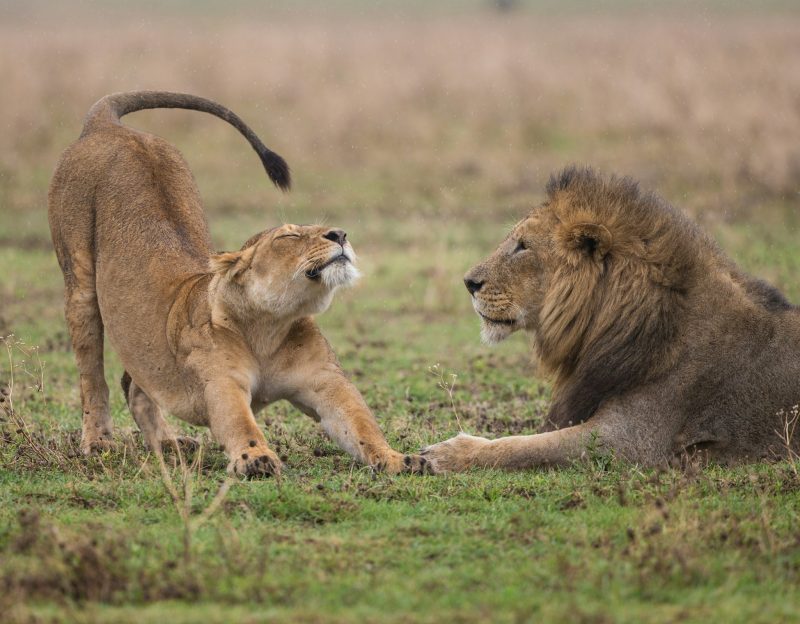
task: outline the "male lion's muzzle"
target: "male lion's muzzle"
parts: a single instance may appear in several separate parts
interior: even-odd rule
[[[483,269],[481,265],[474,267],[468,271],[464,277],[464,283],[470,295],[474,297],[477,292],[481,290],[486,281]]]

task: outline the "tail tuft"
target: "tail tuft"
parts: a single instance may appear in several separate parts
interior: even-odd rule
[[[259,156],[264,167],[271,181],[281,190],[285,192],[289,191],[291,187],[291,174],[289,166],[281,156],[269,150],[259,152]]]
[[[291,177],[289,168],[286,162],[281,156],[267,148],[249,126],[237,115],[225,107],[208,99],[188,94],[156,91],[137,91],[111,94],[106,96],[94,104],[88,114],[81,137],[87,135],[101,128],[120,123],[120,118],[125,115],[140,110],[158,108],[179,108],[199,111],[214,115],[230,124],[244,136],[257,153],[271,181],[282,191],[288,191],[291,186]]]

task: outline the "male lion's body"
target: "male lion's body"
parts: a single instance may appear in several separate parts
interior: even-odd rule
[[[517,225],[497,250],[485,261],[471,270],[465,280],[488,341],[498,342],[517,329],[530,331],[540,363],[554,376],[553,402],[541,434],[488,440],[463,435],[428,448],[425,454],[439,470],[457,470],[472,466],[522,467],[566,463],[580,456],[592,442],[630,460],[649,465],[667,462],[679,455],[698,452],[711,459],[727,463],[786,455],[785,420],[800,401],[800,313],[777,289],[740,271],[696,225],[656,196],[642,193],[630,179],[603,179],[589,170],[568,169],[550,181],[547,201]],[[787,443],[799,447],[800,435]]]
[[[274,473],[281,467],[253,417],[253,411],[275,400],[286,399],[321,422],[330,436],[358,460],[396,472],[421,468],[419,456],[405,456],[389,448],[365,402],[341,370],[332,351],[310,316],[326,309],[335,290],[355,278],[352,249],[343,231],[317,226],[283,226],[254,235],[239,252],[214,255],[201,201],[190,171],[180,153],[163,139],[122,126],[119,116],[142,108],[175,107],[207,111],[233,124],[255,148],[272,180],[283,189],[289,186],[289,172],[283,159],[267,149],[236,115],[212,102],[184,94],[140,92],[103,97],[90,111],[82,136],[62,155],[49,190],[49,217],[54,244],[65,281],[65,308],[79,370],[83,411],[82,449],[87,452],[110,444],[112,431],[103,365],[103,338],[106,333],[127,371],[122,383],[132,413],[151,446],[176,438],[161,414],[162,409],[196,425],[208,425],[229,456],[231,470],[248,474]]]

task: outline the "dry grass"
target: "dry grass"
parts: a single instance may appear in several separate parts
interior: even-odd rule
[[[673,193],[674,198],[691,188],[685,203],[694,210],[747,208],[756,198],[792,195],[800,172],[800,71],[799,17],[794,15],[688,14],[602,16],[472,13],[417,15],[315,16],[306,12],[285,13],[276,19],[265,11],[186,20],[154,13],[123,17],[100,12],[73,17],[10,17],[0,24],[0,78],[12,88],[0,90],[0,103],[6,130],[0,134],[0,169],[5,207],[24,211],[43,204],[43,188],[58,153],[78,134],[80,121],[91,103],[105,93],[134,88],[173,89],[203,94],[228,104],[252,122],[268,144],[284,154],[297,171],[299,198],[283,204],[285,211],[307,198],[322,212],[342,210],[329,199],[332,184],[352,185],[354,199],[377,203],[376,209],[464,214],[464,194],[482,204],[528,204],[549,171],[569,161],[584,161],[632,174]],[[230,187],[212,180],[253,180],[258,168],[231,130],[196,115],[156,112],[130,122],[165,134],[185,146],[212,209],[230,201]],[[274,195],[267,186],[252,189],[243,202],[274,203]],[[391,199],[418,179],[412,205],[396,206]],[[367,180],[387,191],[379,200],[356,188]],[[347,174],[344,180],[331,182],[329,173]],[[209,149],[209,136],[222,149]]]
[[[370,11],[362,0],[350,0],[346,15],[320,0],[299,10],[288,0],[276,12],[253,0],[231,5],[172,0],[132,7],[102,0],[79,4],[11,0],[0,7],[0,314],[0,494],[0,621],[345,621],[787,621],[796,615],[800,569],[798,459],[734,469],[688,465],[660,472],[642,471],[597,453],[588,463],[553,472],[479,472],[440,478],[387,477],[356,466],[327,440],[317,425],[283,404],[271,406],[261,421],[268,440],[287,465],[284,482],[254,481],[227,488],[224,454],[211,445],[187,459],[169,452],[163,462],[147,453],[115,384],[111,397],[120,451],[88,459],[78,456],[80,403],[76,372],[63,321],[61,276],[50,248],[45,212],[47,183],[59,153],[77,137],[87,107],[106,92],[140,88],[182,90],[214,98],[241,114],[294,167],[295,190],[283,198],[270,186],[243,140],[224,124],[195,113],[159,111],[136,114],[125,121],[166,137],[186,154],[207,204],[215,240],[233,247],[275,220],[326,220],[349,229],[366,274],[358,289],[343,294],[319,321],[394,446],[407,452],[463,430],[491,436],[534,432],[549,404],[547,386],[537,381],[523,337],[489,351],[479,344],[476,319],[459,278],[540,195],[546,176],[570,161],[632,174],[705,221],[745,267],[777,284],[797,302],[798,246],[792,232],[800,167],[800,13],[706,12],[680,0],[681,10],[589,14],[580,10],[492,12],[475,0],[402,11],[391,0]],[[795,409],[777,435],[790,440],[798,421]],[[122,368],[109,348],[107,379],[118,379]]]

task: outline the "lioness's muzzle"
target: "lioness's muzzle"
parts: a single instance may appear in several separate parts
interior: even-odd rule
[[[318,266],[311,269],[305,273],[306,277],[313,280],[319,279],[322,271],[329,266],[337,262],[348,263],[351,261],[343,252],[341,254],[322,264]]]

